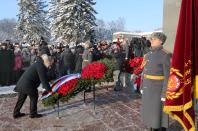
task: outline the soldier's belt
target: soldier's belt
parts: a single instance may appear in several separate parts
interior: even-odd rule
[[[160,76],[148,75],[144,74],[144,78],[154,80],[164,80],[164,76]]]

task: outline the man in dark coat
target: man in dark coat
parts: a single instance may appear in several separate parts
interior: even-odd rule
[[[75,72],[77,73],[81,73],[82,69],[82,64],[83,58],[82,57],[83,51],[83,47],[82,46],[78,46],[75,52],[75,61],[74,59],[75,67]]]
[[[3,43],[2,45],[2,49],[0,51],[0,62],[2,62],[0,68],[0,85],[4,86],[6,85],[10,85],[11,83],[12,74],[14,67],[14,51],[12,51],[12,50],[8,48],[8,44],[7,43]]]
[[[123,53],[121,49],[116,45],[114,45],[112,52],[112,54],[111,54],[115,63],[114,64],[115,67],[113,73],[114,78],[112,79],[114,79],[114,83],[115,87],[114,86],[114,91],[120,91],[122,89],[123,85],[120,78],[122,71],[122,69],[121,68],[125,58],[125,53]]]
[[[51,88],[48,81],[47,73],[47,69],[50,65],[49,59],[47,54],[44,49],[44,51],[40,53],[41,56],[37,58],[37,61],[28,68],[21,77],[17,83],[15,88],[14,91],[18,92],[18,100],[14,109],[13,117],[16,118],[17,118],[21,117],[25,115],[24,113],[20,113],[20,109],[21,109],[28,95],[30,98],[30,118],[37,118],[42,117],[42,115],[37,113],[37,106],[38,96],[38,92],[37,88],[39,87],[40,83],[42,83],[43,88],[47,90],[47,91],[51,91]]]
[[[64,53],[63,51],[60,58],[61,72],[61,76],[68,74],[70,74],[73,69],[74,65],[74,59],[75,59],[73,54],[69,48],[69,46],[66,46]]]
[[[151,36],[151,51],[146,54],[144,58],[143,64],[144,66],[143,74],[143,78],[141,87],[142,97],[142,115],[143,121],[146,126],[151,128],[152,130],[156,131],[160,130],[161,131],[165,131],[168,126],[168,115],[163,112],[163,101],[165,101],[165,94],[167,86],[169,74],[170,64],[170,53],[163,49],[163,43],[165,42],[166,38],[165,34],[164,34],[160,32],[156,32],[158,33],[153,33]]]
[[[130,79],[131,79],[131,75],[127,62],[128,64],[128,59],[132,57],[133,56],[129,56],[132,54],[128,54],[132,52],[129,52],[129,43],[128,39],[124,39],[122,43],[121,42],[122,52],[125,56],[125,59],[123,63],[122,64],[122,75],[123,83],[123,87],[127,87],[133,91],[131,92],[135,92],[134,89],[132,82]]]

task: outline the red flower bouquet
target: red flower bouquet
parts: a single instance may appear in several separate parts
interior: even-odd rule
[[[66,95],[73,90],[76,86],[78,82],[78,78],[70,80],[69,81],[60,86],[58,90],[57,91],[58,94],[61,95]]]
[[[83,69],[81,75],[82,78],[87,79],[92,79],[90,78],[98,79],[103,78],[105,74],[108,69],[106,65],[100,62],[94,62],[90,64],[89,64],[84,68]]]
[[[138,67],[133,70],[133,74],[137,75],[141,73],[143,70],[144,69],[140,66],[141,67]]]
[[[141,76],[138,76],[135,80],[134,84],[137,84],[137,88],[140,88],[141,82]]]
[[[141,67],[143,61],[143,57],[135,57],[134,59],[130,59],[129,62],[130,67],[134,69],[133,70],[131,73],[137,75],[141,73],[143,69],[143,67]]]
[[[129,62],[130,67],[140,67],[143,61],[143,57],[135,57],[134,59],[130,59]]]

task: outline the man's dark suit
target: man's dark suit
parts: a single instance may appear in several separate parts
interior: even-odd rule
[[[30,98],[30,116],[33,115],[37,114],[37,107],[38,95],[38,91],[37,89],[39,86],[41,82],[43,87],[44,88],[48,91],[51,91],[51,88],[48,82],[47,73],[47,69],[44,64],[42,59],[40,58],[38,58],[37,61],[26,70],[17,83],[15,89],[13,90],[19,93],[19,95],[18,100],[15,107],[14,112],[14,116],[17,116],[15,115],[20,114],[20,110],[22,107],[28,95]]]

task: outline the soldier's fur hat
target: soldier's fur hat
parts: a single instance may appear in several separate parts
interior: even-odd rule
[[[160,32],[155,32],[151,34],[151,38],[156,38],[162,41],[162,46],[165,42],[167,37],[164,33]]]

